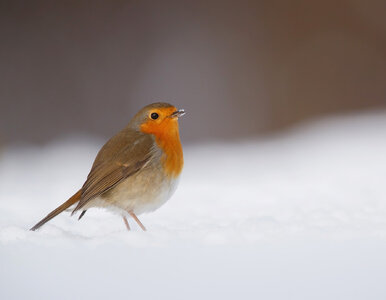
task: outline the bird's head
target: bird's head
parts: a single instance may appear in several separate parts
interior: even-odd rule
[[[149,105],[140,110],[135,116],[132,121],[139,130],[145,133],[152,134],[158,137],[168,134],[178,133],[178,118],[184,115],[185,111],[182,109],[178,109],[174,106],[170,104],[158,102]]]

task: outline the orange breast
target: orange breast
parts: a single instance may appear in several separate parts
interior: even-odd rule
[[[141,126],[141,130],[144,132],[153,134],[155,137],[157,145],[163,150],[163,154],[161,158],[163,167],[165,172],[167,176],[171,178],[175,178],[179,176],[182,170],[184,162],[183,159],[183,153],[182,146],[180,140],[178,123],[177,119],[168,118],[159,124],[146,123]]]
[[[166,173],[168,177],[175,178],[179,176],[182,170],[183,166],[183,153],[181,143],[178,135],[176,136],[168,136],[156,137],[156,141],[159,147],[163,150],[162,161],[163,166]]]

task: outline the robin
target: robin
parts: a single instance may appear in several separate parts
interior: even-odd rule
[[[111,209],[119,212],[122,216],[127,229],[131,230],[126,216],[130,215],[145,232],[146,229],[136,215],[156,210],[170,198],[176,189],[183,166],[183,153],[179,135],[178,118],[186,113],[183,109],[178,110],[171,104],[158,102],[144,107],[133,117],[126,127],[106,142],[97,155],[85,182],[79,191],[30,229],[36,230],[69,207],[76,204],[72,214],[81,210],[80,220],[89,208],[100,207]]]

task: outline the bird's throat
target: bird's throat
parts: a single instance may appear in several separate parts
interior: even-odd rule
[[[182,170],[184,162],[183,159],[183,152],[179,134],[179,129],[177,120],[170,119],[156,126],[142,126],[141,130],[146,133],[152,134],[155,136],[155,140],[157,144],[163,152],[161,159],[166,175],[171,178],[175,178],[179,176]]]
[[[169,132],[156,136],[156,142],[159,147],[164,151],[161,158],[162,165],[163,164],[166,175],[171,178],[175,178],[179,176],[182,170],[183,166],[183,153],[179,135],[178,129],[174,132]]]

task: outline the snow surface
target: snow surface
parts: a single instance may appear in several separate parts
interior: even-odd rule
[[[131,221],[133,231],[129,233],[118,216],[102,210],[89,210],[82,221],[63,213],[36,232],[27,231],[31,226],[74,193],[83,182],[98,149],[104,141],[87,138],[67,138],[43,147],[16,147],[5,149],[0,156],[0,299],[268,299],[386,299],[386,113],[369,113],[360,115],[324,119],[277,135],[259,139],[230,142],[216,142],[185,147],[185,168],[177,192],[169,202],[157,211],[140,217],[149,232],[143,232]]]

